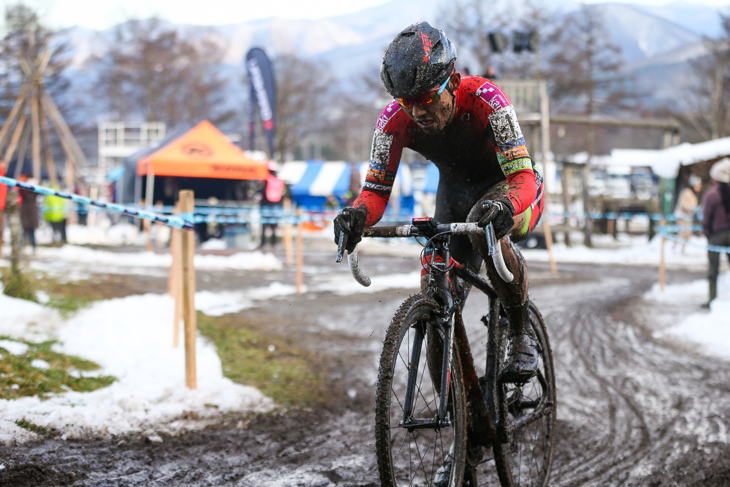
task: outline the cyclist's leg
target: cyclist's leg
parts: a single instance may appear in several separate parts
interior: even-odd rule
[[[512,283],[506,283],[500,278],[492,261],[488,256],[488,250],[485,236],[481,235],[471,238],[472,245],[476,248],[485,260],[488,276],[500,298],[508,315],[512,340],[509,360],[504,373],[504,378],[511,381],[527,380],[532,375],[537,364],[537,356],[534,340],[529,320],[528,280],[526,263],[521,253],[514,243],[524,240],[539,222],[543,206],[541,181],[538,175],[538,193],[536,201],[528,209],[514,217],[515,222],[508,236],[501,239],[499,243],[507,266],[514,276]],[[503,183],[489,189],[473,207],[466,220],[472,222],[478,221],[483,214],[482,202],[503,195],[507,188]]]

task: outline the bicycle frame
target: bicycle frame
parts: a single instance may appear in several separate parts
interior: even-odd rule
[[[407,429],[428,428],[438,428],[450,425],[447,409],[453,360],[454,343],[462,367],[465,389],[470,405],[470,432],[475,436],[488,440],[495,438],[497,433],[492,418],[496,418],[497,408],[490,394],[485,394],[488,390],[482,391],[474,363],[461,312],[470,288],[465,286],[460,296],[453,296],[452,286],[456,278],[473,285],[490,298],[490,314],[488,323],[498,323],[499,305],[496,292],[488,282],[457,262],[452,260],[449,248],[450,234],[434,236],[429,242],[431,254],[426,259],[430,268],[428,283],[423,293],[433,298],[442,306],[443,312],[437,319],[437,324],[442,327],[444,339],[438,415],[431,420],[416,420],[412,417],[413,401],[424,335],[422,330],[416,328],[412,346],[406,396],[404,402],[404,416],[399,425]],[[488,355],[487,370],[496,370],[492,353]]]
[[[485,231],[498,274],[509,283],[512,279],[501,255],[501,247],[494,238],[491,223],[484,229],[477,229],[474,223],[437,224],[430,218],[413,218],[413,225],[390,227],[371,227],[365,230],[364,236],[375,237],[407,237],[420,236],[428,238],[431,247],[429,281],[423,292],[441,304],[442,312],[435,319],[444,332],[444,343],[438,412],[432,420],[418,420],[413,418],[413,404],[424,334],[422,329],[416,329],[411,353],[403,419],[398,425],[409,430],[425,428],[437,429],[451,424],[447,409],[450,386],[454,345],[461,364],[469,406],[468,416],[469,435],[483,445],[498,438],[503,442],[507,442],[514,431],[539,419],[550,405],[542,399],[532,412],[512,422],[507,422],[509,405],[504,401],[500,402],[491,386],[503,387],[498,377],[499,361],[503,351],[501,345],[508,326],[501,319],[501,304],[497,292],[489,282],[451,258],[449,243],[452,234],[468,234]],[[480,380],[475,367],[461,312],[471,288],[467,284],[459,290],[459,282],[456,278],[475,287],[489,298],[490,306],[488,316],[481,319],[490,329],[487,347],[486,375]],[[364,286],[370,285],[370,279],[362,273],[357,262],[356,250],[347,257],[353,277]],[[545,377],[538,377],[542,387],[547,388]],[[339,261],[344,244],[340,241]]]

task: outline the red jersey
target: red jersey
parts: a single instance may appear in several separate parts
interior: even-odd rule
[[[365,207],[368,213],[367,226],[375,224],[382,217],[388,202],[403,150],[405,146],[419,153],[438,167],[440,175],[438,203],[452,206],[465,216],[471,206],[490,188],[497,184],[507,184],[506,195],[514,206],[516,214],[522,213],[535,201],[538,193],[538,184],[514,108],[502,90],[489,79],[473,76],[465,76],[455,93],[455,111],[452,119],[441,132],[433,134],[423,132],[395,100],[387,105],[378,119],[375,129],[371,151],[369,168],[363,190],[352,206]]]

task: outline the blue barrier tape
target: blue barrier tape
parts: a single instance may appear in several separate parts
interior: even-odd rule
[[[730,247],[711,245],[700,245],[683,238],[678,237],[672,234],[679,228],[678,231],[690,229],[694,230],[697,229],[702,229],[702,227],[697,226],[693,226],[689,228],[685,228],[676,226],[667,226],[659,229],[658,233],[667,239],[678,243],[692,247],[719,253],[730,253]]]
[[[18,181],[14,179],[0,176],[0,184],[4,184],[10,187],[18,187],[30,191],[50,196],[53,195],[81,203],[128,215],[150,220],[177,228],[182,228],[190,230],[194,229],[192,223],[186,222],[179,218],[175,217],[169,217],[158,215],[153,212],[146,211],[111,203],[106,203],[92,200],[89,198],[73,194],[58,191],[52,188],[34,185]]]

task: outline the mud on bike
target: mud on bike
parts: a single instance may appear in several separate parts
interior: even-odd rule
[[[433,486],[436,475],[448,476],[448,486],[459,487],[463,485],[543,486],[548,484],[552,461],[556,411],[555,382],[551,351],[543,318],[535,305],[530,303],[530,320],[538,346],[539,366],[537,375],[525,383],[517,384],[500,381],[500,374],[506,360],[509,322],[494,287],[485,279],[452,259],[449,248],[451,235],[486,234],[490,251],[500,276],[508,281],[513,280],[501,254],[501,247],[490,224],[484,229],[473,223],[440,224],[429,218],[415,218],[412,225],[371,227],[365,230],[365,237],[421,237],[426,240],[421,257],[429,282],[421,292],[408,298],[396,312],[386,333],[380,358],[376,400],[376,456],[381,484],[385,486]],[[473,287],[481,294],[478,315],[470,321],[481,321],[477,328],[486,344],[486,364],[479,374],[466,333],[464,307]],[[367,287],[371,280],[359,269],[356,249],[347,257],[353,277]],[[337,261],[342,260],[347,237],[340,239]]]

